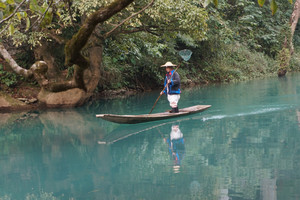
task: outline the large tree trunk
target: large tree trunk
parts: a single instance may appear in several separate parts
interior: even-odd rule
[[[93,47],[90,53],[90,60],[84,57],[81,53],[82,50],[87,43],[95,28],[97,24],[101,23],[107,20],[115,14],[122,10],[135,0],[116,0],[108,6],[101,8],[89,16],[85,21],[79,30],[65,46],[65,62],[66,66],[71,66],[73,65],[75,69],[74,74],[73,84],[75,84],[76,88],[56,93],[50,93],[43,89],[39,95],[39,100],[43,101],[49,106],[55,107],[62,106],[75,106],[82,105],[85,101],[89,99],[97,85],[99,81],[100,75],[100,67],[102,59],[102,47]],[[59,88],[65,84],[59,84],[57,88]],[[88,68],[90,72],[85,72]],[[86,75],[90,78],[85,78]],[[69,101],[74,98],[74,101]]]
[[[88,68],[84,72],[83,79],[86,87],[86,91],[78,88],[75,88],[55,93],[56,92],[50,92],[44,89],[39,93],[38,99],[43,102],[49,107],[70,107],[79,106],[85,103],[87,99],[91,97],[99,82],[100,78],[100,69],[102,61],[102,51],[103,53],[102,45],[98,46],[95,46],[89,49],[89,56],[90,64]]]
[[[285,39],[283,46],[283,48],[279,54],[280,64],[278,72],[278,75],[279,77],[284,76],[287,72],[288,67],[290,62],[291,55],[292,55],[294,51],[293,42],[293,38],[294,34],[300,15],[300,0],[296,0],[292,14],[290,20],[290,37]]]
[[[107,20],[115,14],[119,12],[135,0],[117,0],[109,5],[100,9],[89,16],[76,34],[72,38],[70,41],[68,41],[65,47],[65,62],[66,66],[74,65],[78,66],[78,71],[76,76],[76,80],[80,88],[85,89],[84,83],[82,78],[84,70],[89,66],[89,62],[81,53],[81,51],[88,41],[96,26],[97,25]]]
[[[46,62],[42,61],[38,61],[33,64],[28,70],[19,66],[6,49],[3,44],[0,43],[0,53],[6,61],[10,66],[13,71],[18,74],[26,78],[29,78],[34,77],[41,87],[48,85],[48,81],[45,75],[48,69]]]
[[[26,77],[30,77],[34,76],[38,81],[41,87],[41,90],[38,96],[38,99],[50,107],[71,107],[81,105],[87,101],[97,86],[100,78],[100,67],[102,59],[102,46],[93,47],[90,51],[90,59],[85,58],[81,53],[82,50],[86,45],[96,26],[100,23],[104,22],[114,15],[122,10],[135,0],[116,0],[109,5],[99,9],[89,16],[86,19],[79,30],[65,46],[65,64],[70,67],[74,65],[74,73],[73,80],[69,81],[56,82],[52,82],[47,79],[47,75],[55,76],[54,63],[53,57],[48,53],[44,46],[40,47],[36,52],[37,52],[36,56],[49,62],[50,66],[49,71],[46,62],[42,61],[39,61],[33,65],[29,71],[19,66],[9,54],[0,42],[0,52],[15,72]]]
[[[47,75],[48,79],[57,79],[59,75],[59,70],[57,64],[53,55],[52,56],[52,51],[49,49],[54,47],[49,47],[49,43],[43,41],[41,45],[35,49],[34,48],[35,60],[42,60],[46,62],[48,66],[48,68]]]
[[[100,69],[102,65],[102,62],[103,46],[101,45],[97,46],[95,46],[90,49],[89,52],[90,67],[85,71],[84,78],[87,91],[87,93],[91,94],[94,92],[98,85],[100,78]]]
[[[294,34],[298,21],[298,20],[300,16],[300,0],[296,0],[296,3],[295,1],[293,12],[290,19],[291,30],[290,47],[291,53],[292,55],[294,51],[293,42],[293,38]]]

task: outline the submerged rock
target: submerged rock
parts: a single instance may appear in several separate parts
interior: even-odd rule
[[[39,101],[35,98],[30,99],[28,100],[29,104],[37,103]]]
[[[18,98],[18,100],[23,102],[27,104],[31,104],[36,103],[39,101],[35,98],[30,98],[32,99],[24,98]]]

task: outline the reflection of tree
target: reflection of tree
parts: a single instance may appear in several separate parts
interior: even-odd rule
[[[41,188],[47,188],[47,192],[54,192],[54,196],[59,196],[63,194],[84,199],[199,199],[204,200],[233,198],[248,199],[264,199],[277,195],[277,199],[281,199],[290,193],[299,194],[298,187],[299,181],[293,177],[299,174],[300,137],[297,122],[289,110],[260,115],[241,116],[214,120],[202,121],[201,116],[181,121],[180,127],[186,139],[185,144],[185,157],[182,161],[180,173],[174,174],[172,169],[173,161],[169,159],[169,153],[166,149],[166,144],[162,142],[161,136],[152,125],[140,125],[136,129],[143,130],[142,134],[136,134],[109,145],[98,145],[97,141],[102,140],[104,135],[108,140],[107,134],[99,131],[99,121],[92,116],[85,116],[69,110],[64,112],[42,112],[36,116],[27,118],[26,124],[21,121],[5,129],[1,126],[0,145],[0,157],[8,156],[4,163],[0,160],[0,174],[2,178],[0,182],[0,198],[5,195],[4,190],[8,194],[26,194],[33,186],[35,192]],[[153,125],[165,134],[170,132],[170,123]],[[119,126],[119,131],[125,128],[130,131],[130,126]],[[20,185],[25,185],[20,190],[12,191]],[[106,130],[110,130],[118,126],[113,124]],[[131,132],[139,132],[133,128]]]
[[[109,157],[105,156],[107,151],[96,152],[99,150],[97,142],[102,136],[97,120],[92,116],[83,116],[71,110],[57,112],[53,111],[36,113],[32,112],[17,114],[10,114],[5,124],[0,127],[0,158],[5,156],[5,160],[0,159],[0,174],[2,178],[0,182],[0,199],[6,195],[12,196],[11,199],[24,199],[27,193],[38,198],[40,195],[50,194],[44,191],[45,187],[48,192],[59,191],[68,191],[69,195],[74,196],[86,187],[85,183],[77,184],[88,177],[92,178],[97,172],[91,170],[86,174],[78,174],[79,169],[89,168],[90,165],[95,165],[94,155],[98,156],[105,157],[105,161],[98,165],[104,170],[105,163],[109,163]],[[70,187],[73,183],[78,185]]]

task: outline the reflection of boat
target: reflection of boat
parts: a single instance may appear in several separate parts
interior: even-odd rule
[[[167,112],[151,114],[135,115],[125,115],[105,114],[100,114],[96,115],[96,117],[101,118],[105,120],[117,123],[121,123],[132,124],[145,122],[159,120],[177,117],[194,113],[200,112],[212,106],[208,105],[197,105],[195,106],[184,108],[179,110],[179,113],[171,113]]]
[[[109,133],[100,140],[102,141],[98,141],[98,144],[112,144],[119,141],[127,138],[137,134],[152,130],[153,129],[161,127],[168,124],[173,123],[173,121],[171,122],[164,123],[158,124],[160,123],[153,125],[152,123],[151,126],[143,124],[130,125],[130,128],[129,130],[128,127],[129,125],[120,125],[120,127],[116,129]]]

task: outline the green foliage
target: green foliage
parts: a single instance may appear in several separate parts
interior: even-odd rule
[[[166,61],[181,62],[182,60],[175,55],[177,51],[186,48],[193,50],[193,55],[190,61],[184,64],[178,71],[181,76],[182,82],[187,84],[191,81],[200,83],[215,82],[227,82],[240,80],[244,80],[276,74],[278,64],[274,61],[281,49],[282,42],[289,34],[289,29],[288,22],[292,9],[291,5],[285,4],[285,0],[275,1],[280,7],[275,16],[270,15],[270,10],[264,7],[259,8],[255,2],[244,0],[232,0],[230,1],[221,1],[217,8],[209,4],[205,5],[208,18],[206,19],[207,29],[205,32],[205,39],[197,40],[196,36],[186,33],[181,33],[167,37],[164,36],[159,38],[139,33],[132,35],[123,36],[119,38],[113,38],[106,43],[105,52],[105,69],[116,75],[113,80],[106,81],[102,81],[102,85],[105,82],[113,83],[113,86],[105,86],[109,88],[116,88],[127,87],[131,88],[142,87],[151,83],[151,87],[156,87],[162,84],[164,76],[164,71],[159,70],[159,66]],[[168,17],[165,13],[162,16]]]
[[[211,3],[212,3],[216,6],[218,6],[218,0],[204,0],[203,2],[203,6],[206,7]]]
[[[273,16],[276,12],[278,8],[278,6],[276,2],[278,2],[278,0],[277,1],[275,0],[271,0],[270,4],[270,8],[272,12],[272,14]],[[258,0],[258,3],[261,7],[265,4],[265,0]],[[290,4],[293,4],[293,0],[288,0]]]
[[[210,57],[206,58],[199,55],[202,52],[196,51],[194,52],[194,56],[201,59],[193,60],[193,66],[195,70],[196,68],[196,73],[190,74],[192,77],[190,78],[192,81],[201,83],[202,82],[206,83],[211,82],[224,82],[241,81],[261,77],[271,75],[275,73],[277,69],[275,61],[270,58],[262,53],[257,52],[253,52],[243,45],[238,43],[224,46],[222,49],[223,52],[219,54],[213,59]]]
[[[263,6],[265,2],[265,0],[258,0],[258,4],[261,6]]]
[[[285,3],[285,0],[280,0],[276,1],[281,8],[274,16],[270,15],[270,10],[264,7],[258,8],[256,4],[252,1],[241,0],[239,1],[234,0],[229,3],[225,3],[220,6],[220,12],[224,13],[223,18],[225,20],[230,24],[229,26],[234,33],[233,37],[236,40],[247,45],[252,49],[257,51],[261,51],[274,58],[281,49],[282,42],[286,34],[288,34],[287,30],[289,19],[291,15],[292,11],[292,5]]]
[[[300,71],[300,55],[299,51],[296,51],[291,58],[290,62],[289,71],[295,72],[296,71]]]
[[[47,38],[47,34],[41,31],[42,28],[48,28],[52,26],[53,16],[53,9],[59,9],[59,5],[62,3],[59,3],[54,7],[51,2],[47,2],[39,0],[27,1],[21,5],[21,0],[14,1],[5,1],[5,6],[0,5],[0,12],[3,19],[6,18],[12,14],[15,13],[10,19],[0,24],[0,28],[1,34],[0,38],[11,38],[15,46],[19,46],[23,44],[28,44],[33,47],[40,44],[40,41],[45,38]],[[30,30],[34,27],[34,31]]]
[[[67,77],[65,78],[69,78],[73,77],[74,73],[74,68],[75,70],[74,66],[70,66],[72,67],[68,67],[67,72]]]
[[[4,84],[9,87],[15,86],[18,82],[18,77],[15,73],[11,72],[4,71],[3,69],[3,65],[1,63],[0,66],[0,83]]]
[[[81,18],[89,15],[94,12],[102,6],[109,4],[113,0],[101,1],[91,0],[85,1],[81,0],[72,2],[71,7],[67,2],[61,1],[52,4],[52,1],[47,2],[40,0],[26,2],[22,7],[29,7],[29,9],[24,11],[22,9],[9,20],[0,26],[0,30],[5,32],[0,36],[3,38],[11,38],[16,46],[23,44],[28,44],[34,47],[40,45],[40,41],[44,39],[49,39],[47,33],[44,28],[52,30],[58,35],[66,29],[79,24]],[[202,40],[206,38],[205,33],[207,29],[206,23],[207,13],[201,6],[199,1],[157,0],[153,6],[134,18],[130,20],[123,25],[123,30],[131,30],[142,26],[147,27],[158,34],[162,34],[162,37],[173,38],[179,33],[188,34],[198,40]],[[100,31],[104,33],[107,32],[113,28],[112,24],[117,24],[133,13],[138,11],[150,2],[146,0],[134,2],[119,14],[111,18],[101,25]],[[2,9],[3,17],[7,17],[19,4],[11,4],[10,12],[7,7]]]
[[[101,86],[100,90],[107,88],[119,88],[123,87],[130,88],[146,89],[155,87],[160,84],[164,78],[165,71],[158,67],[169,59],[173,62],[182,62],[178,55],[178,46],[176,40],[190,46],[197,46],[197,42],[207,39],[207,23],[208,15],[207,11],[203,9],[199,1],[159,0],[151,7],[137,17],[125,23],[123,27],[124,30],[130,30],[134,27],[144,26],[149,28],[153,34],[145,32],[140,32],[129,35],[119,35],[105,40],[104,59],[103,80],[99,81]],[[135,2],[123,12],[125,15],[140,10],[140,8],[146,5],[147,1]],[[120,20],[118,16],[109,20],[105,25],[109,28],[111,23],[116,24]],[[99,31],[103,31],[103,25]]]
[[[271,12],[272,10],[272,14],[273,16],[276,12],[278,8],[278,6],[276,2],[278,2],[278,0],[271,0],[270,6]],[[215,6],[218,6],[218,0],[204,0],[203,6],[205,7],[211,3],[214,3]],[[263,0],[257,0],[257,1],[259,5],[260,6],[262,7],[265,3],[267,1]],[[293,0],[289,0],[287,1],[291,4],[293,4]]]
[[[21,47],[23,48],[19,48],[19,50],[15,57],[16,57],[15,59],[17,63],[21,66],[26,69],[29,69],[31,67],[32,63],[34,63],[35,62],[34,55],[33,51],[25,47]]]
[[[200,2],[193,0],[189,1],[171,0],[158,0],[151,8],[145,11],[147,15],[146,22],[150,25],[155,25],[160,24],[160,33],[165,37],[171,36],[172,38],[176,37],[178,33],[190,35],[193,38],[199,41],[206,39],[206,35],[207,27],[206,21],[208,17],[206,10],[202,8]],[[163,34],[167,32],[168,30],[167,34]],[[154,22],[155,24],[150,23]]]
[[[104,48],[102,74],[98,90],[124,88],[146,89],[156,87],[162,84],[165,72],[158,67],[168,60],[177,63],[183,62],[177,53],[180,49],[190,48],[194,53],[190,61],[183,66],[179,71],[181,73],[183,82],[196,81],[208,81],[217,82],[228,81],[259,77],[264,74],[273,73],[276,66],[271,67],[264,59],[273,64],[275,63],[269,57],[276,58],[281,49],[283,39],[290,33],[288,23],[292,10],[292,5],[285,0],[279,0],[267,2],[263,0],[254,1],[242,0],[227,0],[223,1],[211,0],[200,1],[194,0],[189,1],[171,0],[156,0],[153,6],[123,24],[121,28],[116,29],[115,35],[104,39]],[[6,39],[12,39],[15,45],[27,44],[31,47],[39,45],[41,40],[48,39],[48,32],[65,39],[70,39],[77,30],[82,20],[99,8],[112,2],[112,0],[101,1],[93,0],[82,1],[84,0],[73,1],[71,5],[64,1],[54,3],[38,0],[34,0],[24,3],[31,8],[27,11],[21,10],[10,20],[1,25],[0,30],[5,30],[1,38]],[[121,12],[97,27],[97,36],[102,37],[124,19],[139,11],[150,2],[146,0],[134,2]],[[20,0],[16,3],[0,5],[1,12],[4,18],[14,11]],[[59,48],[53,47],[53,54],[58,59],[58,63],[64,63],[64,55]],[[24,57],[17,62],[32,63],[31,57]],[[300,36],[295,32],[295,44]],[[34,19],[41,18],[36,24]],[[69,75],[74,74],[70,68]],[[119,33],[133,33],[131,34],[117,34]],[[277,14],[272,16],[271,11]],[[267,7],[263,4],[267,4],[271,9]],[[134,32],[139,30],[144,32]],[[236,46],[240,47],[237,51]]]
[[[161,60],[162,56],[162,52],[167,51],[168,47],[164,44],[158,42],[159,38],[146,36],[148,35],[144,33],[139,33],[132,35],[125,35],[117,39],[106,40],[103,58],[103,73],[102,80],[100,82],[100,90],[107,89],[116,89],[124,87],[128,88],[143,89],[155,86],[162,78],[160,74],[160,70],[159,66],[165,61]],[[157,41],[157,45],[153,45],[153,41]]]
[[[278,56],[279,68],[281,70],[287,70],[290,63],[291,56],[290,51],[288,48],[281,48],[283,49],[279,52]]]
[[[271,8],[273,16],[275,14],[278,8],[278,6],[275,0],[272,0],[270,4],[270,8]]]
[[[293,42],[295,48],[296,46],[296,48],[300,46],[300,23],[298,23],[295,30],[293,38]],[[300,49],[296,49],[299,50],[300,50]]]

